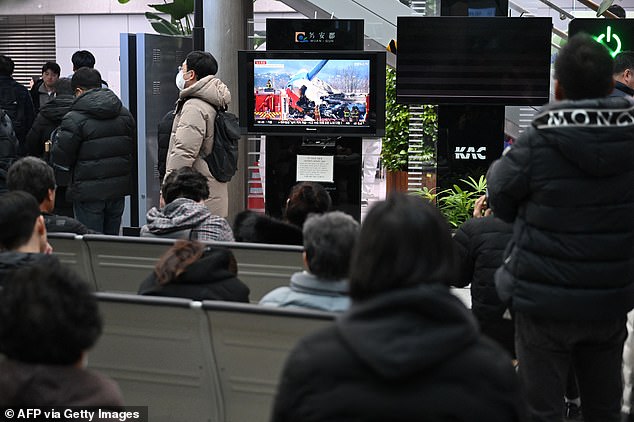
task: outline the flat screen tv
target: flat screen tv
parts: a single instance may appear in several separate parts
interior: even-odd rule
[[[398,53],[397,58],[397,102],[405,104],[477,104],[500,105],[542,105],[549,100],[552,18],[460,17],[398,17],[397,26]]]
[[[239,51],[239,66],[240,124],[245,132],[266,134],[330,136],[383,136],[385,124],[385,52],[347,51]]]

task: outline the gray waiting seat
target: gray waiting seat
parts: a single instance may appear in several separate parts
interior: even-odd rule
[[[151,297],[108,293],[96,293],[104,320],[104,331],[96,346],[89,354],[89,368],[102,372],[117,381],[122,391],[127,406],[148,406],[149,420],[153,422],[194,421],[224,422],[222,399],[212,349],[207,319],[198,302],[185,299]]]
[[[213,301],[203,301],[203,308],[208,319],[217,370],[223,395],[225,419],[228,422],[259,422],[269,421],[275,394],[283,366],[289,353],[300,338],[333,323],[334,314],[323,312],[304,310],[262,307],[255,305]]]
[[[82,236],[69,233],[50,233],[47,237],[53,249],[53,253],[62,263],[76,271],[85,281],[89,283],[91,290],[97,290],[90,260],[89,252],[86,245],[82,240]]]

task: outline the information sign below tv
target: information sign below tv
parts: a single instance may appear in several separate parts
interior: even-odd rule
[[[297,135],[352,136],[380,136],[384,135],[385,103],[385,52],[340,51],[239,51],[240,86],[240,123],[245,132]]]

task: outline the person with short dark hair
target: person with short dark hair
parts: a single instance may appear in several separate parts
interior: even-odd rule
[[[316,214],[309,216],[303,227],[303,239],[304,245],[303,260],[307,271],[294,273],[291,277],[289,286],[280,287],[266,294],[259,303],[266,306],[307,308],[327,311],[342,312],[348,309],[350,304],[348,278],[351,254],[356,241],[359,225],[352,217],[340,211],[335,211],[323,214]]]
[[[10,119],[16,136],[19,142],[19,155],[24,155],[24,144],[26,136],[34,120],[35,114],[32,100],[27,88],[16,81],[12,76],[14,71],[15,65],[12,59],[5,55],[0,54],[0,109],[4,110]]]
[[[51,155],[55,166],[68,171],[71,175],[71,182],[68,188],[67,195],[73,202],[75,218],[93,231],[113,235],[119,234],[124,205],[124,197],[131,193],[132,183],[133,152],[135,148],[136,130],[134,118],[121,102],[114,92],[107,88],[101,88],[101,76],[98,70],[82,67],[73,74],[71,85],[76,97],[69,110],[64,116],[53,140]]]
[[[18,270],[7,281],[0,294],[0,352],[7,358],[0,363],[0,406],[123,406],[123,399],[116,383],[102,375],[85,369],[87,352],[96,342],[102,331],[102,323],[96,299],[91,294],[87,284],[73,272],[54,260]]]
[[[71,61],[73,66],[73,72],[74,72],[83,67],[91,68],[91,69],[95,67],[96,61],[94,55],[90,51],[86,50],[79,50],[73,53],[71,57]]]
[[[231,101],[231,94],[227,86],[215,75],[218,69],[218,63],[211,53],[200,51],[191,51],[178,70],[176,81],[180,93],[175,112],[166,160],[166,175],[182,167],[191,167],[204,175],[207,181],[210,196],[204,200],[212,213],[221,217],[228,217],[228,192],[227,183],[220,182],[213,177],[204,158],[211,153],[214,141],[215,119],[217,112],[217,108],[226,109]]]
[[[613,4],[609,6],[607,10],[615,15],[619,18],[621,19],[625,19],[626,17],[626,13],[625,9],[621,6],[617,4]]]
[[[561,50],[555,63],[555,102],[545,106],[534,119],[531,125],[502,157],[491,165],[487,179],[490,206],[497,217],[514,224],[513,235],[505,253],[503,264],[496,272],[495,281],[499,297],[514,310],[516,349],[519,362],[519,374],[525,386],[527,400],[533,421],[561,420],[566,382],[570,364],[574,367],[579,385],[584,421],[620,422],[622,380],[621,371],[623,345],[627,332],[625,324],[627,312],[634,308],[634,202],[634,100],[625,97],[607,98],[613,88],[613,60],[607,49],[587,34],[577,34]]]
[[[614,60],[614,67],[613,76],[615,83],[615,87],[610,96],[627,96],[631,97],[634,96],[634,51],[623,51],[616,56]]]
[[[238,279],[238,268],[235,256],[229,249],[207,245],[194,241],[178,240],[159,260],[153,272],[141,285],[139,289],[139,294],[144,295],[188,298],[199,301],[206,300],[217,300],[249,303],[249,289],[243,282]]]
[[[12,191],[0,195],[0,287],[8,275],[18,268],[31,265],[46,258],[45,253],[49,253],[51,249],[47,242],[47,234],[44,220],[40,212],[38,203],[32,195],[23,191]]]
[[[447,223],[435,207],[422,198],[394,193],[385,201],[376,203],[369,211],[361,227],[358,240],[352,254],[350,277],[350,293],[353,303],[349,310],[336,319],[333,325],[301,339],[287,358],[277,391],[271,421],[423,421],[502,422],[519,421],[521,416],[520,387],[510,359],[493,341],[479,335],[476,321],[459,299],[450,293],[448,285],[457,276],[455,253]]]
[[[42,67],[41,74],[41,78],[36,81],[31,88],[30,93],[36,115],[38,114],[42,106],[53,100],[56,96],[56,92],[55,85],[60,76],[61,68],[56,62],[46,62]]]
[[[321,214],[330,210],[332,201],[329,194],[321,184],[312,182],[299,182],[292,187],[288,196],[284,213],[284,222],[280,220],[248,210],[243,211],[237,214],[234,221],[234,234],[237,241],[244,242],[298,245],[303,245],[302,230],[304,222],[310,213]]]
[[[27,192],[33,195],[39,203],[39,207],[45,221],[45,225],[48,233],[59,232],[73,233],[81,235],[90,233],[87,227],[78,221],[72,218],[53,214],[56,200],[56,188],[54,172],[52,168],[39,158],[33,157],[24,157],[13,164],[10,168],[8,173],[7,182],[9,190],[14,191],[18,190]]]
[[[161,199],[164,204],[160,209],[154,207],[147,212],[147,219],[148,223],[141,228],[141,236],[151,236],[185,238],[192,240],[207,241],[233,241],[234,237],[231,228],[225,219],[211,213],[204,203],[209,194],[207,180],[204,175],[189,167],[184,167],[168,174],[161,188]]]

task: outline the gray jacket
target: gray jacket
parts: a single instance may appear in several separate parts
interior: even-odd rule
[[[327,280],[321,279],[306,271],[294,273],[291,278],[289,287],[280,287],[266,294],[259,302],[261,305],[279,307],[284,307],[307,308],[317,310],[340,312],[346,311],[350,305],[350,299],[348,296],[349,287],[347,279],[333,280]]]

